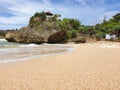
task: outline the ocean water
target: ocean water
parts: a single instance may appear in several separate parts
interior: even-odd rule
[[[39,45],[35,44],[24,44],[12,43],[8,42],[4,39],[0,39],[0,63],[3,62],[11,62],[21,60],[28,60],[33,58],[42,57],[43,57],[56,54],[67,52],[72,50],[74,49],[70,46],[68,46],[60,44],[43,44]]]

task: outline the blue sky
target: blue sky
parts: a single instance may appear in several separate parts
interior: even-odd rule
[[[52,11],[50,12],[61,14],[63,19],[64,17],[71,18],[75,18],[80,20],[82,24],[87,25],[94,25],[98,23],[101,23],[105,15],[107,17],[106,19],[108,20],[114,15],[120,12],[120,4],[119,0],[0,0],[0,29],[9,29],[20,28],[24,26],[28,25],[29,19],[35,12],[48,11]]]

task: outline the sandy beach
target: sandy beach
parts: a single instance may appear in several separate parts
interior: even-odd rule
[[[58,54],[42,58],[38,58],[30,60],[5,63],[0,63],[0,90],[120,90],[120,43],[104,42],[100,42],[96,43],[76,44],[67,44],[74,47],[75,48],[73,51],[61,54]]]

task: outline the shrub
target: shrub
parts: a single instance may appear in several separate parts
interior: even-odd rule
[[[85,43],[86,41],[86,37],[82,36],[78,36],[77,38],[73,38],[67,41],[71,42],[80,43]]]
[[[62,30],[74,30],[72,29],[78,30],[80,25],[82,24],[78,21],[80,20],[72,19],[64,18],[64,19],[58,22]]]
[[[73,30],[71,31],[72,33],[72,38],[76,38],[77,36],[78,31],[77,30]]]
[[[34,17],[40,17],[41,21],[42,21],[46,20],[46,16],[45,12],[39,12],[41,13],[36,12],[34,15]]]
[[[86,37],[80,36],[82,37],[78,37],[75,41],[75,43],[85,43],[86,41]]]
[[[105,33],[101,32],[99,32],[95,34],[95,36],[97,40],[102,40],[100,39],[105,38]]]
[[[40,24],[38,27],[38,31],[42,31],[42,26]]]
[[[43,12],[41,12],[40,15],[40,17],[42,21],[46,20],[46,14]]]
[[[60,17],[62,16],[58,14],[54,14],[53,18],[52,16],[52,21],[57,21],[59,17]]]
[[[66,38],[67,40],[72,38],[72,32],[71,31],[67,31]]]
[[[70,39],[78,37],[77,36],[78,31],[76,30],[70,30],[72,31],[68,31],[67,30],[66,39]]]
[[[73,19],[69,19],[69,22],[73,29],[74,29],[78,30],[80,25],[81,25],[79,21],[80,20]]]
[[[53,28],[53,24],[48,22],[45,22],[44,25],[47,30],[51,30]]]

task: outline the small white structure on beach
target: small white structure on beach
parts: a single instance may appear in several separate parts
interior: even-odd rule
[[[105,40],[106,38],[106,40],[110,40],[110,38],[111,38],[109,34],[106,34]]]
[[[106,35],[105,39],[108,40],[112,39],[116,39],[116,35],[112,34],[114,35],[107,34]]]
[[[111,39],[116,39],[116,35],[112,34],[114,35],[111,35]]]

